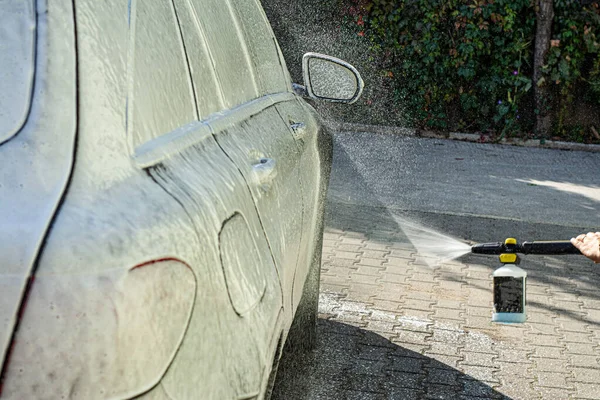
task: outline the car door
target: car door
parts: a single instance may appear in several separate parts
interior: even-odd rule
[[[289,128],[281,118],[274,104],[294,98],[284,64],[279,56],[278,48],[267,20],[257,0],[231,0],[207,1],[193,0],[188,2],[176,0],[183,29],[184,41],[189,52],[189,59],[192,71],[201,69],[193,66],[208,58],[214,65],[214,80],[220,83],[220,97],[216,99],[227,111],[212,115],[208,113],[207,120],[218,144],[239,169],[249,187],[265,232],[281,278],[286,307],[291,304],[292,294],[302,233],[303,205],[299,148]],[[206,95],[202,93],[206,78],[198,75],[193,75],[198,99]]]
[[[200,392],[209,398],[250,398],[258,395],[268,374],[281,327],[282,291],[273,257],[252,197],[243,175],[216,141],[206,116],[217,112],[228,113],[218,94],[223,90],[208,59],[204,58],[191,65],[183,42],[181,21],[186,17],[187,1],[166,0],[149,2],[139,0],[132,3],[128,111],[128,133],[134,161],[184,209],[201,246],[196,249],[198,260],[211,260],[193,265],[198,285],[198,291],[190,325],[178,356],[162,382],[174,398],[198,398]],[[181,235],[178,239],[182,246],[197,242]],[[204,83],[198,93],[194,84],[194,75]],[[179,384],[182,382],[201,382],[205,385]],[[204,69],[191,69],[202,64]]]

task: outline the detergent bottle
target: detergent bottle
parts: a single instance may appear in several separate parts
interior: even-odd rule
[[[503,265],[494,271],[493,276],[493,296],[494,310],[492,318],[493,322],[518,323],[526,322],[526,285],[527,273],[516,265],[521,261],[516,253],[517,243],[516,239],[512,238],[507,238],[504,244],[504,248],[506,252],[499,256],[500,261]]]

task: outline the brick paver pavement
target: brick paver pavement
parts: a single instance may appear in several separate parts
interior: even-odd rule
[[[527,323],[510,325],[491,323],[492,297],[491,272],[500,265],[496,258],[469,255],[457,260],[439,264],[416,251],[389,210],[378,207],[356,206],[335,203],[329,205],[329,215],[325,234],[321,281],[319,343],[316,351],[303,357],[284,360],[275,390],[275,399],[496,399],[600,399],[600,269],[581,256],[545,257],[526,257],[521,266],[528,271],[527,294]]]

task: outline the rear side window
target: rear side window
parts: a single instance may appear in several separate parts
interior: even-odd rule
[[[27,119],[30,108],[32,94],[35,64],[36,22],[34,0],[5,0],[0,2],[0,144],[13,136],[20,130]]]
[[[268,20],[258,0],[231,0],[238,17],[245,41],[252,56],[253,66],[256,72],[259,83],[261,95],[270,94],[287,91],[291,82],[286,70],[285,64],[280,54],[279,48]]]
[[[271,28],[261,7],[257,0],[175,0],[194,83],[199,115],[201,119],[214,112],[229,109],[264,95],[290,90],[288,80]]]
[[[134,0],[131,7],[129,67],[130,83],[128,101],[128,131],[133,148],[139,145],[197,119],[194,96],[184,48],[174,7],[171,0],[148,1],[144,0]]]
[[[190,0],[195,17],[199,22],[200,33],[204,35],[216,74],[216,77],[221,88],[225,108],[231,108],[246,102],[259,96],[259,91],[257,87],[255,76],[251,63],[251,57],[247,48],[244,44],[241,29],[229,0]],[[214,93],[206,93],[199,87],[199,96],[210,96]]]

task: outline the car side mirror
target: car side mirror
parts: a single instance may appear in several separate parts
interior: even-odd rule
[[[350,64],[340,59],[331,56],[315,53],[306,53],[303,57],[302,63],[304,83],[308,96],[315,99],[346,103],[350,104],[356,102],[362,93],[364,83],[358,71]]]

